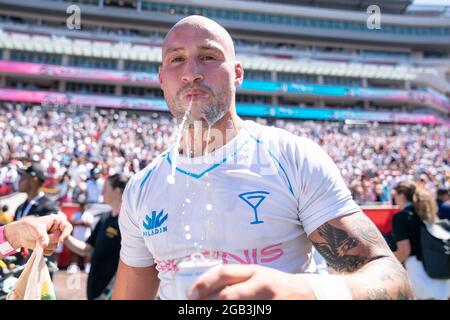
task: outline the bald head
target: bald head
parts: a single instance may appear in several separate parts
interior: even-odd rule
[[[168,107],[180,124],[187,117],[189,125],[198,120],[206,121],[210,126],[223,118],[225,114],[235,113],[235,99],[236,87],[242,83],[243,77],[243,69],[241,63],[236,61],[233,42],[227,31],[217,23],[205,17],[193,15],[185,18],[176,23],[168,33],[164,41],[162,51],[162,63],[158,70],[160,86],[163,91]]]
[[[162,56],[164,57],[168,49],[170,49],[172,43],[176,38],[184,35],[187,36],[194,33],[203,33],[208,38],[219,43],[223,47],[224,53],[228,56],[226,57],[234,61],[235,59],[235,53],[233,41],[228,32],[220,25],[211,19],[197,15],[191,15],[180,20],[170,29],[165,38],[162,49]]]

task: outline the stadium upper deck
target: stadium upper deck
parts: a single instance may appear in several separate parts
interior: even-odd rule
[[[166,28],[174,23],[183,15],[201,14],[215,19],[232,31],[253,35],[274,36],[297,40],[301,38],[318,40],[322,39],[337,42],[343,39],[355,43],[382,43],[396,46],[400,44],[417,48],[424,48],[430,44],[446,50],[450,47],[448,39],[450,35],[450,22],[447,16],[435,16],[431,19],[426,16],[411,16],[403,14],[392,14],[390,10],[382,13],[382,28],[370,30],[367,26],[368,13],[364,10],[360,11],[312,7],[308,6],[263,2],[229,0],[217,2],[202,0],[160,0],[156,1],[136,0],[80,0],[76,1],[46,0],[18,0],[14,1],[2,0],[0,6],[2,11],[10,15],[19,11],[25,16],[39,15],[42,19],[49,19],[57,22],[65,20],[65,16],[60,14],[65,11],[69,3],[78,3],[84,15],[85,23],[97,23],[103,20],[112,24],[126,24],[140,29],[153,26]],[[336,3],[354,3],[357,1],[341,0]],[[383,3],[380,1],[375,1],[370,4]],[[380,5],[383,9],[390,6]]]
[[[411,111],[424,106],[436,110],[441,116],[448,117],[450,86],[450,21],[443,13],[432,18],[407,15],[408,1],[399,0],[380,3],[382,18],[381,30],[368,30],[366,23],[368,15],[364,9],[365,1],[336,1],[329,5],[324,1],[309,1],[309,6],[294,6],[286,1],[225,1],[214,3],[198,0],[182,1],[90,0],[68,1],[45,0],[27,1],[0,1],[0,53],[3,61],[29,62],[33,65],[3,63],[0,72],[0,87],[23,89],[24,78],[31,79],[31,87],[48,91],[103,94],[160,98],[154,77],[160,58],[160,46],[165,33],[171,25],[183,16],[190,14],[203,14],[216,20],[229,29],[236,42],[237,53],[245,68],[247,82],[240,91],[237,101],[271,105],[323,107],[341,105],[349,108],[353,105],[369,109],[374,105],[392,110],[398,107]],[[66,26],[66,8],[72,3],[79,4],[82,16],[82,30],[68,30]],[[94,73],[104,77],[90,78],[87,68],[103,69]],[[12,72],[11,65],[30,72]],[[45,70],[46,72],[32,74],[30,70]],[[73,68],[59,70],[55,65]],[[134,88],[126,87],[130,78]],[[42,86],[40,82],[49,80],[50,84]],[[138,72],[151,73],[147,77]]]

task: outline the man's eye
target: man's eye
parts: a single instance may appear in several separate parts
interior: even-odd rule
[[[184,60],[183,57],[176,57],[172,59],[171,58],[171,62],[182,62]]]
[[[216,60],[215,57],[211,56],[204,56],[200,59],[204,61],[212,60]]]

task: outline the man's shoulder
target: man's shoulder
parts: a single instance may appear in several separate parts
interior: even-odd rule
[[[44,195],[37,200],[37,202],[43,204],[50,203],[54,203],[54,201],[49,198],[45,193]]]
[[[447,202],[443,202],[441,206],[441,208],[445,209],[446,210],[450,210],[450,201],[445,201]]]
[[[442,204],[439,209],[439,215],[441,219],[449,219],[450,221],[450,202],[447,201]]]
[[[247,121],[247,127],[252,137],[256,140],[261,143],[265,143],[269,145],[278,144],[278,145],[289,144],[296,144],[300,145],[311,144],[316,144],[312,139],[302,136],[298,136],[291,132],[283,128],[282,128],[260,124],[252,121]]]
[[[16,212],[20,209],[24,207],[26,204],[27,203],[26,200],[24,201],[19,205],[17,207]]]
[[[56,213],[58,210],[57,206],[55,202],[45,195],[44,196],[40,198],[37,202],[38,202],[38,209],[40,209],[44,213],[48,212],[49,213]]]
[[[252,136],[260,146],[264,146],[272,158],[277,160],[284,168],[289,167],[294,169],[305,165],[305,169],[320,164],[329,163],[325,160],[327,153],[320,145],[310,138],[302,136],[298,136],[285,129],[276,127],[263,125],[254,123],[255,124],[251,127]]]

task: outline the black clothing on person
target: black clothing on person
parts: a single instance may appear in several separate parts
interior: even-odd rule
[[[422,223],[423,223],[418,215],[415,213],[413,205],[409,205],[393,216],[392,233],[393,237],[396,242],[407,239],[410,241],[411,247],[411,256],[413,255],[417,257],[418,260],[422,260],[421,248],[420,239],[420,231]]]
[[[14,217],[14,221],[17,221],[27,216],[44,216],[52,214],[58,214],[58,208],[56,204],[50,199],[46,196],[41,194],[36,197],[29,202],[28,199],[16,209]],[[15,254],[16,260],[16,265],[23,265],[27,261],[29,257],[24,256],[20,253]],[[57,255],[54,253],[50,256],[45,257],[50,261],[56,262]],[[53,273],[51,271],[50,275],[53,277]],[[30,202],[33,202],[30,206]]]
[[[118,216],[113,217],[111,212],[105,212],[96,225],[92,233],[86,242],[94,248],[91,259],[91,267],[88,278],[87,289],[87,298],[90,300],[97,298],[107,286],[115,275],[118,266],[120,253],[121,238],[118,221]]]
[[[15,212],[14,221],[20,220],[23,217],[32,215],[37,216],[45,216],[51,214],[58,214],[58,209],[55,203],[46,196],[44,195],[38,198],[27,210],[28,204],[29,206],[29,201],[27,200],[17,208]]]

